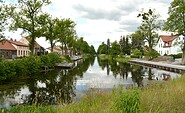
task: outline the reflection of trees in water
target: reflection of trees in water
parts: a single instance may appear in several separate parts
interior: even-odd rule
[[[11,80],[11,82],[5,81],[1,81],[0,86],[0,108],[3,107],[5,107],[6,106],[7,108],[9,103],[10,105],[14,105],[16,104],[15,101],[11,102],[8,102],[8,104],[6,104],[7,100],[13,100],[15,99],[15,95],[17,96],[21,96],[19,91],[21,90],[21,89],[25,84],[25,80],[21,77],[18,79]]]
[[[142,66],[136,65],[132,65],[132,72],[131,70],[132,80],[133,82],[137,83],[138,87],[142,87],[143,85],[143,78],[145,71]]]
[[[129,72],[131,72],[133,82],[137,84],[139,87],[143,85],[143,82],[142,82],[144,74],[146,70],[142,68],[144,67],[136,65],[132,65],[129,63],[120,63],[119,61],[119,63],[113,60],[107,61],[109,60],[103,60],[103,61],[99,59],[98,62],[99,64],[102,68],[103,70],[106,66],[107,68],[107,74],[108,76],[110,69],[111,71],[112,72],[114,77],[117,78],[117,75],[121,74],[120,75],[122,79],[127,79],[128,77]]]
[[[98,57],[97,56],[98,63],[102,70],[104,70],[107,66],[107,64],[111,61],[107,60],[102,60]]]
[[[148,80],[153,80],[152,77],[154,74],[155,73],[153,73],[151,68],[148,68]]]
[[[128,72],[132,71],[130,69],[130,64],[128,63],[120,63],[120,75],[123,79],[127,79],[128,77]]]
[[[72,102],[73,97],[76,96],[75,91],[74,93],[75,85],[76,76],[78,76],[82,77],[84,72],[86,72],[90,65],[94,61],[91,57],[91,59],[85,59],[78,62],[76,68],[75,68],[71,70],[62,70],[56,74],[56,73],[51,76],[48,77],[51,77],[47,79],[47,76],[43,76],[42,80],[41,78],[40,81],[41,83],[45,83],[46,85],[47,86],[43,88],[43,87],[40,88],[36,87],[37,85],[32,83],[37,83],[38,80],[32,81],[30,81],[29,86],[30,91],[33,92],[28,98],[28,103],[32,103],[51,104],[64,103],[68,103]]]
[[[75,89],[75,81],[77,77],[78,76],[79,76],[83,77],[83,73],[86,72],[89,67],[89,66],[94,64],[94,58],[90,58],[88,59],[82,60],[77,63],[77,67],[71,70],[56,70],[46,73],[47,74],[40,73],[33,75],[30,76],[30,78],[22,80],[7,83],[6,88],[4,88],[3,90],[0,86],[0,96],[3,97],[7,98],[11,96],[13,98],[15,98],[17,96],[21,96],[21,99],[23,102],[23,104],[33,104],[31,103],[40,104],[53,104],[64,103],[68,103],[72,102],[73,97],[76,95],[74,91]],[[24,87],[25,85],[29,90],[31,94],[27,95],[24,94],[22,95],[19,94],[20,89]],[[6,100],[2,98],[0,98],[0,102],[5,104],[6,102],[5,103]],[[18,81],[20,84],[21,85],[11,85],[16,83],[17,84]],[[0,104],[0,106],[4,106],[2,105]],[[8,87],[10,87],[12,88],[7,88]]]
[[[114,77],[116,78],[117,76],[120,72],[120,67],[118,63],[116,61],[112,60],[110,63],[110,67]]]
[[[69,103],[72,101],[72,97],[76,96],[75,95],[74,90],[75,86],[74,81],[76,78],[74,75],[70,74],[70,71],[68,70],[62,70],[54,74],[52,72],[52,76],[42,76],[42,78],[36,80],[28,81],[28,82],[27,86],[28,84],[29,90],[33,93],[25,98],[25,103],[30,104],[34,103],[37,104],[56,104],[61,102],[62,103]],[[43,86],[39,87],[37,83],[38,83],[39,80],[39,83],[45,84],[44,88]]]

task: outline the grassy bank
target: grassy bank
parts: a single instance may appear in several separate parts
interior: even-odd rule
[[[97,56],[102,60],[114,60],[118,62],[126,63],[130,60],[132,59],[128,57],[122,57],[116,56],[118,57],[109,55],[103,54]]]
[[[166,82],[150,85],[143,89],[134,89],[124,90],[121,86],[118,91],[114,89],[110,92],[102,91],[91,91],[85,95],[81,101],[77,103],[73,103],[68,105],[60,105],[54,108],[55,107],[47,106],[41,106],[37,107],[33,105],[31,106],[21,106],[13,107],[9,112],[9,113],[13,113],[17,112],[22,113],[45,113],[43,112],[52,113],[184,113],[185,109],[184,104],[185,106],[185,101],[184,97],[185,91],[184,85],[185,87],[185,77],[184,77],[173,80]]]

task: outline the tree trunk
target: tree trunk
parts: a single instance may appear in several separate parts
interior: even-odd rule
[[[31,42],[30,47],[31,53],[33,56],[34,52],[34,42],[35,42],[34,38],[31,38],[31,41],[30,44]]]
[[[51,44],[51,53],[53,53],[54,44],[51,43],[50,46]]]
[[[182,59],[181,64],[184,65],[185,65],[185,35],[184,37],[184,43],[182,51],[183,51],[182,55]]]

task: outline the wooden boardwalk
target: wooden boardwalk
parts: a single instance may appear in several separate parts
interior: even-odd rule
[[[74,68],[75,64],[74,66],[74,63],[57,63],[56,62],[55,67],[65,68],[66,69],[70,69]]]
[[[131,60],[128,62],[138,64],[151,67],[157,68],[161,69],[175,72],[179,72],[179,73],[183,71],[185,71],[185,66],[181,65],[167,64],[169,63],[157,62],[148,61],[140,60]]]

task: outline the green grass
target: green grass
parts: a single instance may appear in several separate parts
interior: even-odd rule
[[[80,102],[76,103],[72,103],[68,105],[62,105],[62,104],[54,108],[55,107],[49,106],[41,106],[37,107],[33,105],[34,106],[20,106],[14,107],[8,112],[11,113],[18,113],[16,112],[23,113],[71,113],[184,113],[185,109],[184,104],[185,106],[185,101],[184,97],[185,93],[185,77],[183,76],[184,77],[178,78],[178,79],[165,82],[158,83],[154,83],[151,85],[149,85],[143,89],[131,89],[125,90],[121,87],[117,90],[113,89],[111,92],[100,91],[102,92],[92,91],[83,97],[83,98]]]
[[[100,55],[97,56],[102,60],[114,60],[118,62],[126,63],[130,60],[132,59],[128,57],[116,57],[114,58],[113,56],[104,54],[100,54]]]

